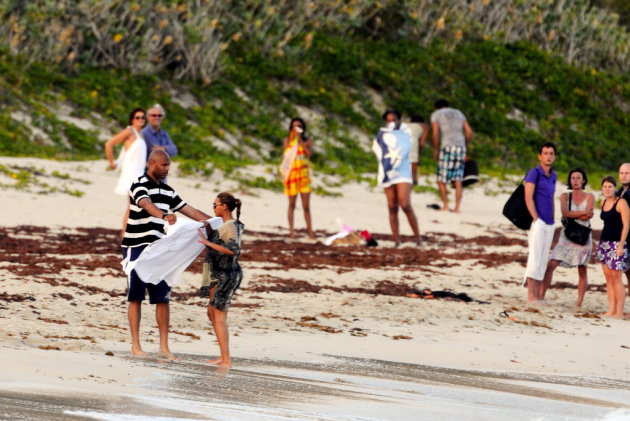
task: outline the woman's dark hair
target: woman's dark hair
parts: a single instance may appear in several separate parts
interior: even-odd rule
[[[582,190],[586,186],[588,181],[587,176],[585,172],[582,168],[577,168],[573,169],[568,173],[567,184],[568,189],[572,189],[571,182],[571,177],[573,173],[579,173],[582,175],[583,179]]]
[[[303,130],[302,137],[306,139],[307,137],[306,132],[307,134],[307,126],[303,119],[302,119],[298,117],[295,117],[291,119],[289,126],[289,133],[290,133],[292,129],[293,123],[298,122],[302,125]]]
[[[418,114],[416,114],[411,117],[411,122],[418,123],[423,123],[425,122],[424,118],[420,115]]]
[[[386,120],[387,115],[392,114],[394,114],[395,115],[397,120],[399,120],[401,119],[401,115],[398,111],[390,109],[387,109],[382,115],[382,119],[385,120]]]
[[[134,108],[130,114],[129,118],[129,122],[130,126],[132,124],[136,113],[141,112],[144,114],[145,114],[145,122],[146,120],[146,113],[144,109],[142,108]]]
[[[615,178],[614,177],[609,175],[609,176],[604,177],[601,182],[602,187],[605,182],[609,182],[615,186],[616,188],[617,183]]]
[[[236,215],[236,219],[239,220],[241,211],[241,200],[234,197],[231,193],[225,192],[220,192],[217,196],[221,203],[226,205],[231,213],[235,208],[237,212]]]

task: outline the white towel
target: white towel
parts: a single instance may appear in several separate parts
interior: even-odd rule
[[[174,225],[168,225],[166,236],[147,246],[136,260],[132,262],[124,261],[122,262],[125,273],[129,276],[134,269],[141,280],[146,283],[157,284],[164,279],[170,287],[174,285],[180,280],[182,274],[186,269],[206,246],[198,242],[198,228],[203,228],[203,223],[191,220],[187,218],[179,217]],[[208,220],[212,229],[217,229],[223,222],[222,218],[215,217]]]

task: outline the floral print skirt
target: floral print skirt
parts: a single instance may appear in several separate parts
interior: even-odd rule
[[[602,263],[607,265],[610,269],[625,272],[628,268],[628,253],[627,244],[624,244],[624,253],[622,256],[618,256],[616,251],[619,244],[619,241],[600,241],[596,251],[596,259]]]

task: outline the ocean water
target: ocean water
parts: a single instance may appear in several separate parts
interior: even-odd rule
[[[184,355],[182,361],[170,363],[151,358],[129,359],[130,363],[163,369],[159,378],[136,378],[136,387],[147,392],[123,396],[95,396],[87,392],[73,395],[27,394],[0,390],[0,420],[111,420],[122,421],[153,420],[445,420],[596,420],[612,421],[630,420],[630,381],[589,377],[549,376],[518,373],[502,373],[452,369],[372,360],[328,357],[317,363],[301,363],[269,360],[237,359],[232,370],[222,370],[205,364],[202,356]]]

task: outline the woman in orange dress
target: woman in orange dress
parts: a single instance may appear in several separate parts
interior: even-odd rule
[[[291,239],[295,237],[294,224],[294,214],[298,193],[301,198],[308,235],[311,239],[315,238],[312,228],[310,209],[310,194],[312,190],[310,177],[308,160],[312,154],[312,142],[306,133],[306,123],[300,118],[292,118],[289,128],[289,135],[284,139],[283,144],[284,157],[281,167],[285,194],[289,199],[288,218],[290,235]]]

